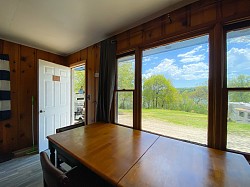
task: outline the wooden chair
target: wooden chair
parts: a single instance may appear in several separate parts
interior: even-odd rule
[[[40,160],[43,172],[43,176],[44,184],[45,187],[76,187],[85,186],[84,181],[84,172],[79,169],[76,167],[72,169],[65,173],[60,170],[53,165],[50,161],[48,156],[46,152],[41,152],[40,155]]]
[[[58,128],[56,129],[56,133],[58,133],[69,130],[80,127],[85,125],[85,122],[77,122],[79,123],[75,123],[75,124],[60,128]]]
[[[40,159],[43,172],[43,175],[44,187],[114,187],[114,186],[103,179],[87,168],[82,166],[83,167],[75,167],[70,170],[66,172],[64,172],[55,167],[50,161],[46,152],[41,152],[40,155]]]
[[[64,168],[62,167],[61,166],[62,163],[65,163],[70,166],[73,167],[75,166],[75,164],[64,156],[59,152],[57,152],[56,155],[57,162],[57,166],[60,170],[64,171]],[[56,133],[59,133],[69,130],[80,127],[85,125],[85,123],[83,122],[77,122],[79,123],[75,123],[75,124],[60,128],[56,129]]]

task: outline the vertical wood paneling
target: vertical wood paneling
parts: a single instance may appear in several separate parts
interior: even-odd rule
[[[242,15],[245,15],[249,17],[250,7],[250,1],[248,0],[236,0],[238,1],[232,0],[223,0],[222,3],[222,14],[223,18],[227,20],[231,18],[231,19],[238,18],[242,18]]]
[[[176,35],[184,34],[194,30],[198,30],[204,27],[213,26],[218,22],[228,21],[232,22],[241,19],[249,19],[250,15],[249,14],[250,1],[246,0],[237,0],[239,1],[229,0],[218,1],[216,0],[209,0],[205,1],[198,1],[184,7],[168,13],[160,17],[131,29],[120,34],[116,35],[117,41],[117,53],[124,53],[139,46],[140,47],[164,40],[164,41],[170,37]],[[222,17],[218,17],[218,11],[222,12]],[[172,23],[171,23],[167,15],[171,15],[170,16]],[[221,6],[221,10],[216,7]],[[141,40],[141,35],[143,36],[143,40]]]
[[[20,95],[19,103],[20,119],[19,138],[19,142],[23,148],[28,147],[32,145],[32,115],[31,117],[32,111],[32,96],[34,96],[36,101],[36,94],[37,96],[36,89],[37,81],[36,62],[36,50],[32,48],[24,46],[21,46],[20,49],[20,84],[19,97]],[[34,116],[34,121],[36,121],[37,117],[37,115]],[[33,108],[37,108],[36,104]]]
[[[118,43],[117,47],[117,51],[123,51],[129,48],[130,44],[130,37],[129,32],[125,32],[120,34],[116,37],[117,39],[117,45]],[[139,44],[138,45],[142,43],[142,39]]]
[[[135,28],[130,30],[129,33],[129,44],[131,48],[136,48],[137,46],[143,42],[143,34],[142,29],[143,31],[143,25],[136,27]]]
[[[0,54],[4,53],[3,52],[3,40],[0,40]]]
[[[148,22],[149,23],[145,24],[146,28],[144,29],[143,36],[143,42],[146,43],[152,41],[154,41],[158,39],[163,35],[162,28],[162,21],[161,16],[160,18],[154,19],[155,20]]]
[[[82,49],[80,52],[80,61],[88,59],[87,58],[87,49]]]
[[[191,14],[190,27],[195,26],[211,22],[215,22],[216,20],[216,2],[212,1],[200,1],[192,5],[191,6]]]
[[[79,51],[75,53],[68,56],[67,59],[67,64],[69,67],[71,63],[72,64],[82,61],[80,60],[85,60],[81,58],[81,52]],[[84,55],[84,52],[83,53]]]
[[[177,31],[181,31],[187,28],[188,24],[188,19],[190,19],[189,15],[189,11],[186,7],[175,11],[168,15],[165,15],[164,18],[164,35],[171,34]]]
[[[88,49],[88,53],[86,67],[86,83],[87,89],[86,94],[90,96],[90,97],[86,102],[87,111],[86,112],[87,119],[86,120],[88,124],[94,123],[95,122],[96,112],[96,107],[98,96],[98,79],[99,78],[95,77],[95,73],[99,73],[100,53],[100,48],[98,44],[92,46],[87,48]]]
[[[34,95],[34,123],[35,143],[37,143],[38,122],[37,113],[38,115],[37,106],[37,89],[38,91],[37,78],[38,74],[37,69],[37,59],[42,59],[59,64],[65,65],[65,57],[64,57],[47,52],[38,50],[2,40],[0,40],[0,53],[8,54],[10,58],[11,98],[11,109],[12,115],[10,119],[0,122],[0,152],[4,152],[6,153],[14,151],[31,146],[32,145],[31,124],[31,96]]]
[[[19,55],[19,53],[20,45],[5,41],[3,43],[3,53],[9,55],[10,61],[9,59],[10,65],[10,72],[11,92],[11,118],[8,120],[4,120],[2,125],[3,131],[2,130],[3,136],[3,151],[6,152],[10,152],[19,148],[17,144],[18,140],[18,133],[19,125],[18,127],[19,122],[18,109],[18,102],[17,104],[18,98],[18,94],[19,76],[19,72],[18,70],[20,66]]]
[[[65,56],[66,61],[65,64],[70,67],[79,65],[83,64],[81,63],[86,60],[88,55],[88,52],[87,47],[86,49],[82,49],[81,51],[74,53],[66,57]]]
[[[37,60],[40,59],[44,60],[58,64],[62,65],[66,65],[64,58],[58,55],[53,54],[45,51],[39,50],[37,50]]]
[[[94,108],[95,106],[94,111],[94,121],[96,122],[95,116],[96,118],[96,112],[98,111],[96,111],[98,99],[99,82],[99,77],[94,77],[94,82],[95,86],[93,87],[95,87],[94,92],[94,100],[95,98],[94,105],[95,105]],[[95,73],[99,73],[100,63],[100,47],[99,47],[100,45],[98,44],[96,45],[95,46],[95,65],[94,63],[95,69]]]

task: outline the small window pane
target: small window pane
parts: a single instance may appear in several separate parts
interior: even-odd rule
[[[249,46],[250,40],[250,28],[246,29],[228,32],[227,35],[227,86],[230,88],[250,87],[250,44]]]
[[[117,89],[120,90],[124,89],[128,90],[130,89],[134,89],[135,65],[135,55],[130,55],[132,56],[128,56],[120,58],[118,60],[117,74],[118,78],[117,83]]]
[[[245,113],[241,111],[239,111],[239,116],[243,118],[244,118]]]
[[[118,113],[116,122],[120,124],[128,126],[133,127],[133,93],[132,91],[130,92],[117,92],[117,105]]]
[[[228,124],[227,130],[228,128],[227,141],[227,148],[240,151],[242,152],[246,152],[250,153],[250,120],[249,116],[250,110],[250,92],[236,91],[231,91],[230,93],[229,91],[228,106],[228,121],[227,126]]]

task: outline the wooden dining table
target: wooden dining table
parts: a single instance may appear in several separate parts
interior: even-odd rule
[[[109,123],[96,123],[56,134],[47,137],[49,141],[49,146],[51,154],[50,156],[52,163],[55,163],[55,150],[62,153],[76,163],[76,165],[83,165],[114,186],[135,187],[168,187],[191,186],[189,187],[200,186],[225,186],[229,187],[239,186],[246,187],[250,186],[250,166],[243,156],[238,154],[222,151],[184,142],[137,130]]]

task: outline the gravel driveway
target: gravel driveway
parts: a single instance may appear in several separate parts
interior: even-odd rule
[[[146,130],[152,132],[157,133],[171,137],[173,137],[203,144],[207,144],[207,129],[203,129],[187,126],[178,125],[155,119],[151,118],[147,119],[142,120],[142,130]],[[232,134],[228,133],[228,138],[227,147],[230,149],[239,150],[243,152],[250,152],[250,137],[243,136],[240,134]],[[132,115],[127,114],[123,114],[118,116],[119,123],[129,125],[127,126],[132,126]]]

